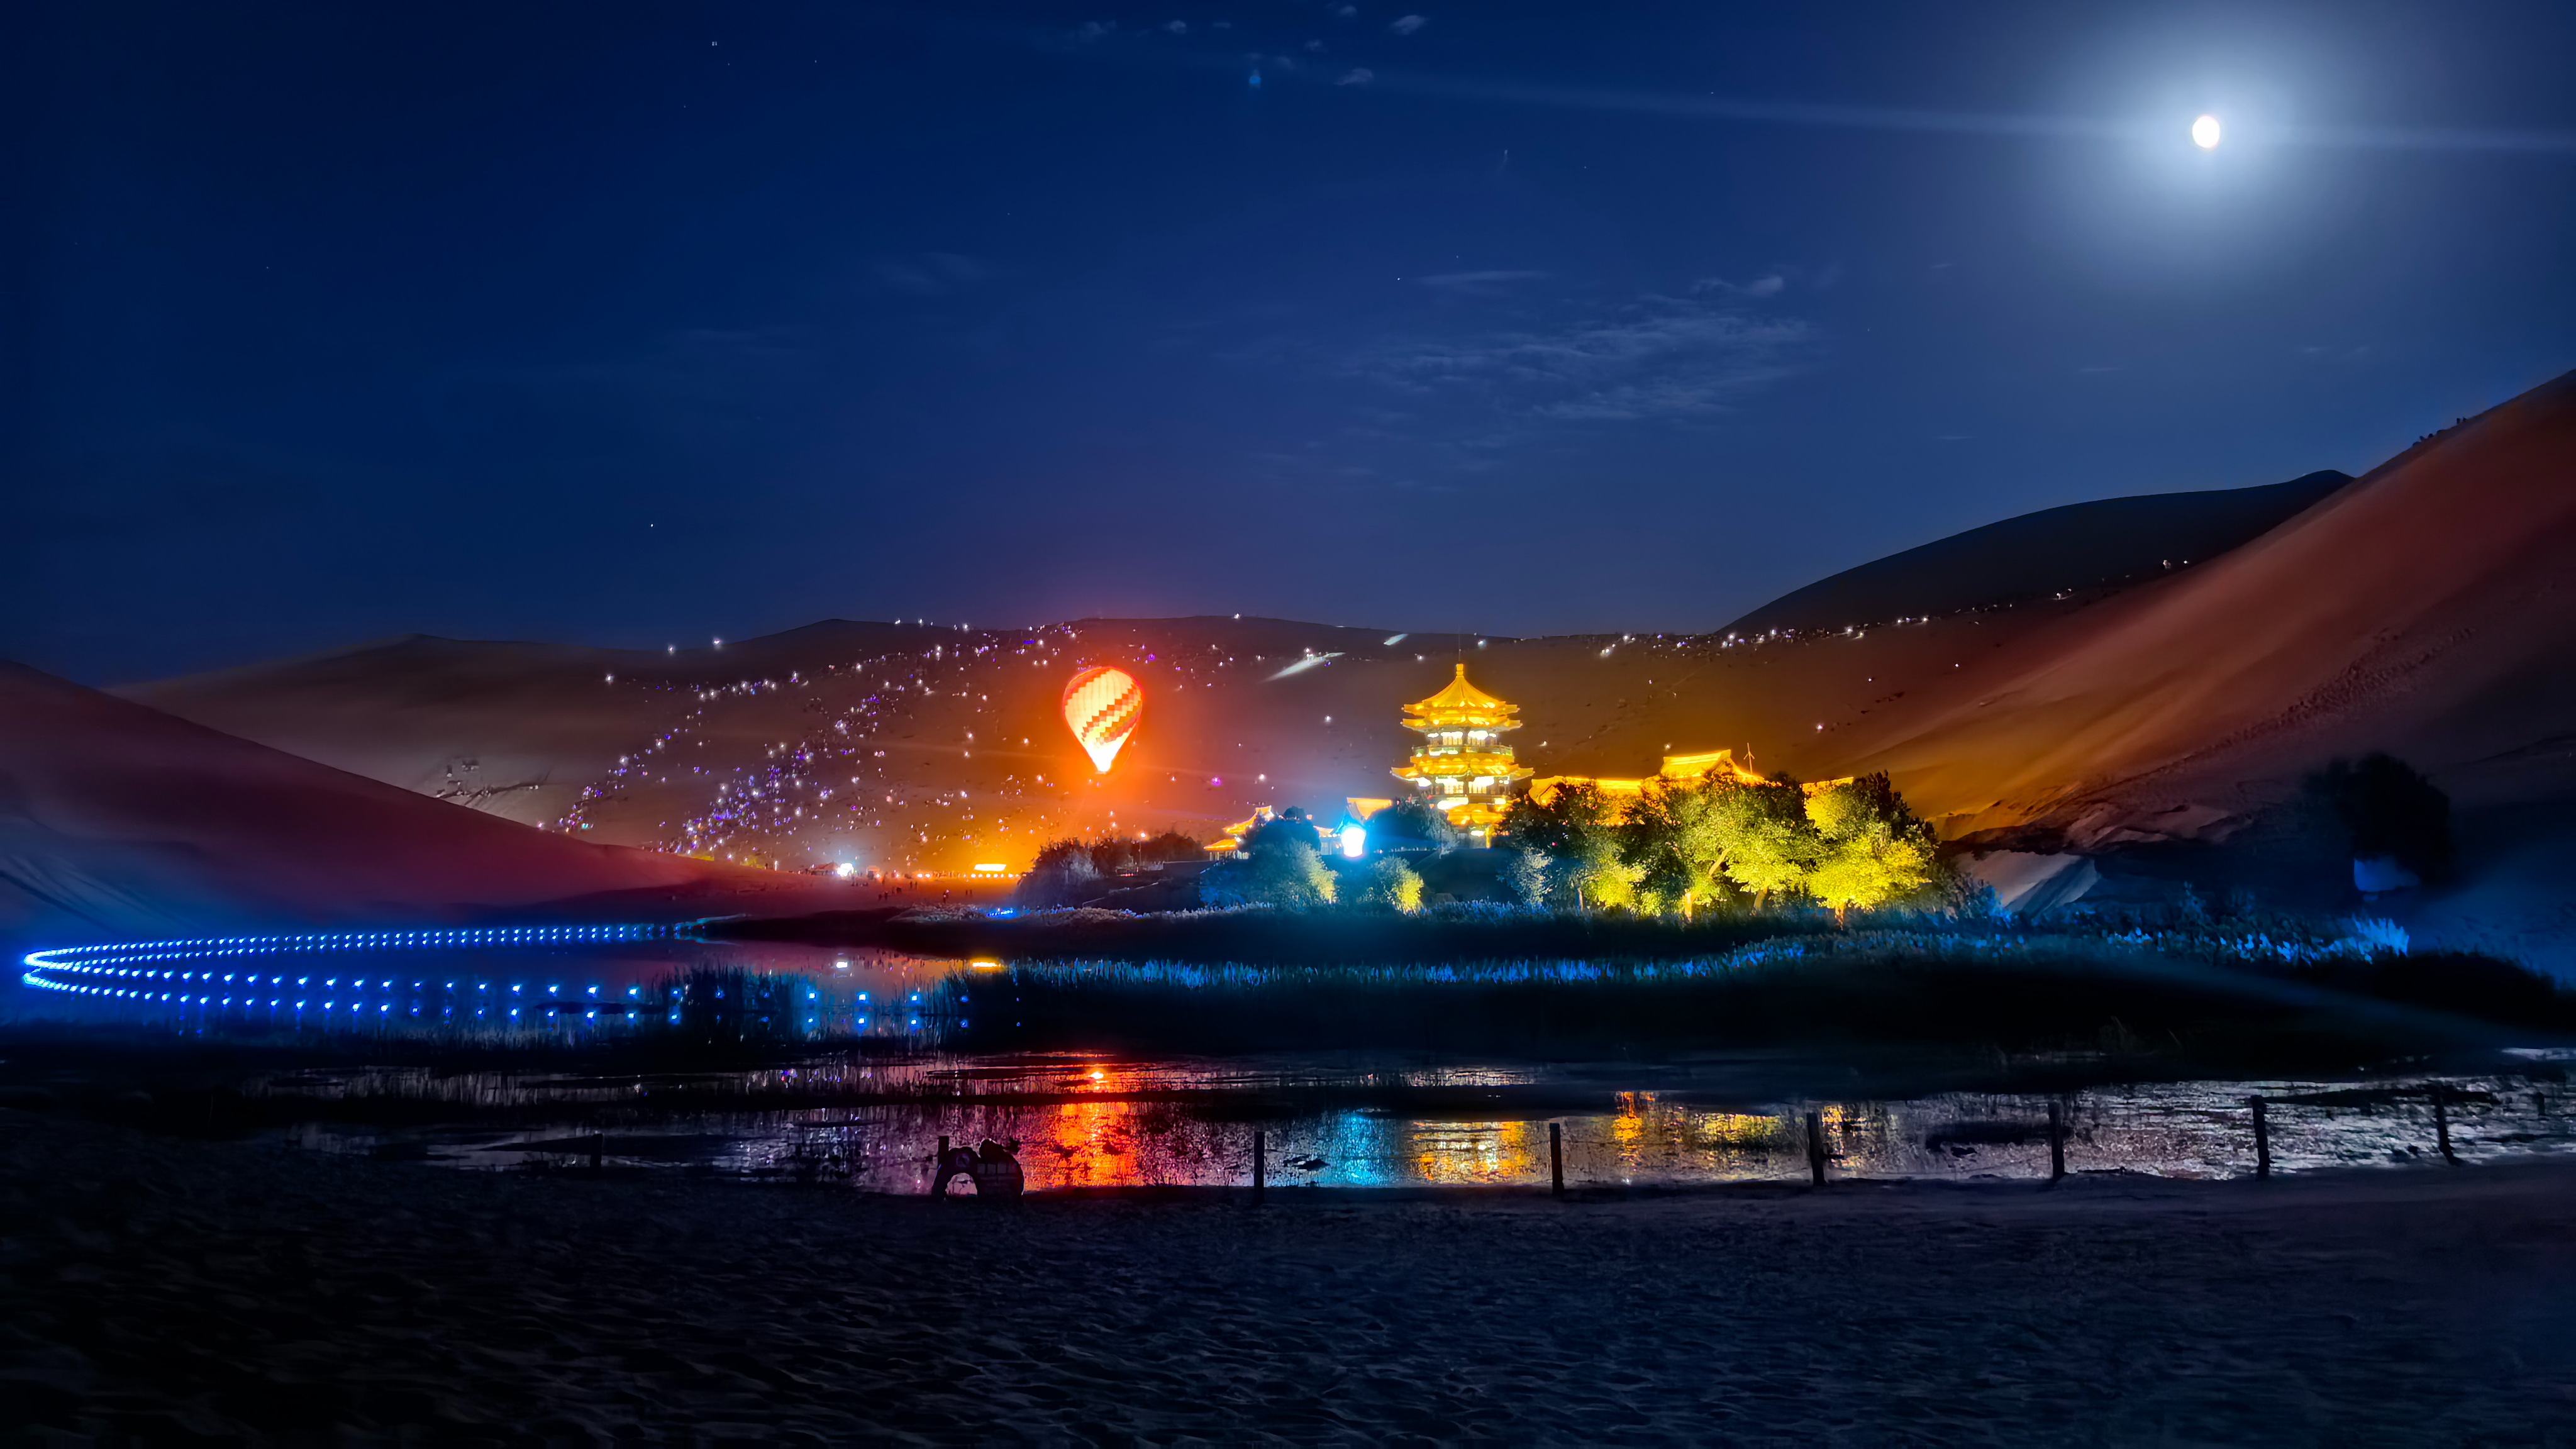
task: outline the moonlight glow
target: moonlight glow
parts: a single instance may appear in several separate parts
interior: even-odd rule
[[[2205,150],[2215,149],[2221,141],[2221,125],[2214,115],[2202,114],[2191,125],[2191,136],[2196,145]]]

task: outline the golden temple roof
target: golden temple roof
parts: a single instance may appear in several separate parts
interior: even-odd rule
[[[1422,721],[1436,720],[1470,725],[1507,721],[1519,708],[1486,693],[1468,681],[1464,663],[1458,663],[1453,681],[1428,699],[1404,706],[1404,712],[1417,718],[1405,722],[1418,729]]]

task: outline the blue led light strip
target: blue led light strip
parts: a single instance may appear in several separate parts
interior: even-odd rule
[[[614,942],[669,938],[683,934],[684,926],[658,924],[465,928],[437,930],[377,931],[199,939],[67,947],[33,952],[23,958],[22,983],[31,988],[98,997],[173,1000],[216,989],[218,974],[214,968],[177,967],[167,964],[310,953],[376,952]],[[227,986],[244,973],[234,972],[220,977]],[[353,980],[352,988],[363,995],[366,983]]]

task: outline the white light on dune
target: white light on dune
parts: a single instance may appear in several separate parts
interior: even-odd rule
[[[2195,144],[2205,150],[2214,149],[2219,145],[2222,134],[2220,122],[2214,115],[2202,114],[2191,125],[2191,135]]]

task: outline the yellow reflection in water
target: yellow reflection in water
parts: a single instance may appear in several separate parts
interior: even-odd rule
[[[1422,1122],[1408,1124],[1407,1158],[1412,1162],[1416,1179],[1427,1184],[1480,1184],[1521,1179],[1536,1169],[1534,1145],[1545,1129],[1542,1125],[1515,1121],[1478,1123]]]

